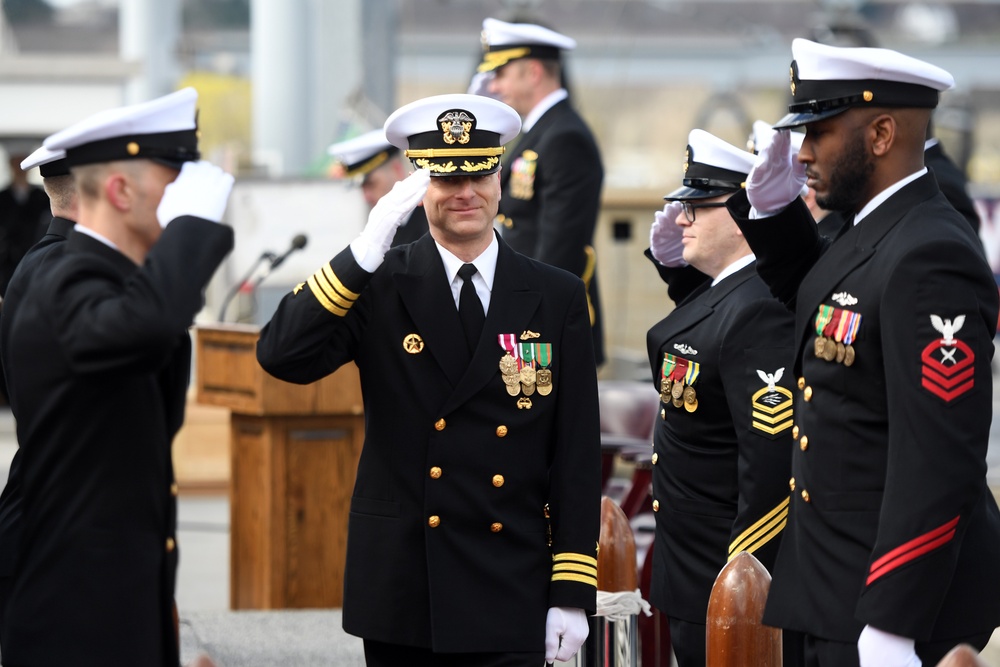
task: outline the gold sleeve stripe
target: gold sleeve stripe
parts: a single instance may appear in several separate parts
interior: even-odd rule
[[[787,518],[790,497],[786,497],[781,503],[748,528],[733,541],[729,548],[730,557],[741,551],[753,551],[782,530]],[[753,545],[752,550],[749,545]],[[762,540],[765,535],[766,539]]]
[[[759,540],[746,546],[746,548],[730,553],[727,560],[732,560],[741,551],[746,551],[749,553],[753,553],[758,549],[765,545],[776,536],[779,535],[786,525],[787,520],[783,519],[779,524],[775,526],[773,530],[761,536]]]
[[[596,567],[594,567],[572,563],[566,563],[562,564],[557,564],[553,566],[553,572],[568,571],[578,572],[579,573],[596,577],[597,573]]]
[[[348,300],[354,301],[359,298],[360,294],[352,291],[346,288],[333,271],[329,264],[325,264],[321,270],[323,275],[335,291]]]
[[[331,301],[319,285],[315,275],[308,279],[307,283],[312,293],[319,303],[326,309],[333,314],[341,317],[346,316],[348,309],[340,307]]]
[[[557,573],[552,576],[551,581],[572,581],[597,587],[597,578],[570,573]]]
[[[566,561],[575,561],[597,567],[597,558],[581,554],[569,553],[561,553],[553,555],[553,561],[557,562]]]

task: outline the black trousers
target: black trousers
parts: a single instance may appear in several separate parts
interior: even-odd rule
[[[366,665],[370,667],[542,667],[544,663],[544,652],[517,653],[435,653],[429,649],[425,648],[391,644],[364,639],[364,646]]]
[[[852,643],[827,640],[805,634],[804,644],[805,662],[806,667],[859,667],[860,663],[856,641]],[[934,667],[952,648],[963,643],[970,644],[980,653],[990,639],[992,632],[936,642],[918,642],[915,647],[918,656],[925,667]]]
[[[696,623],[670,618],[669,623],[671,644],[678,667],[704,667],[706,663],[706,623]]]
[[[5,607],[9,598],[13,582],[13,577],[0,576],[0,650],[2,650],[6,630],[5,619]]]

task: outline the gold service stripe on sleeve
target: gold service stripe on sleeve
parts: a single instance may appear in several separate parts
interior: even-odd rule
[[[730,558],[735,554],[745,550],[752,552],[774,536],[783,528],[787,518],[790,497],[786,497],[781,503],[748,528],[733,541],[729,548]],[[762,536],[768,537],[766,540],[760,541]],[[752,545],[752,549],[747,546]]]

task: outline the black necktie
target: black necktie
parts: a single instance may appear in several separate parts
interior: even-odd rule
[[[472,278],[478,269],[472,264],[465,264],[459,269],[458,274],[463,280],[459,300],[459,314],[468,344],[470,354],[474,352],[480,338],[485,318],[482,303],[477,294]]]

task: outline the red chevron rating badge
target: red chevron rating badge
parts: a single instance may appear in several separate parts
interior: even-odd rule
[[[954,334],[964,325],[965,315],[959,315],[952,320],[944,319],[936,315],[930,315],[934,328],[944,336],[932,342],[925,347],[921,355],[922,365],[922,386],[948,403],[974,387],[974,352],[967,344],[955,338]]]

